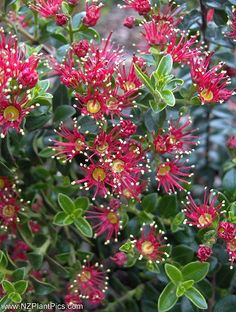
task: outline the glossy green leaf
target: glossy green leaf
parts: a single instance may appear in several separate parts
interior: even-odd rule
[[[16,292],[20,294],[21,295],[25,293],[28,287],[28,281],[22,280],[20,280],[16,282],[15,281],[14,285]]]
[[[196,261],[197,262],[193,262],[186,265],[184,267],[182,270],[183,277],[185,281],[188,280],[195,280],[193,281],[198,282],[203,279],[204,279],[207,274],[209,270],[209,263]]]
[[[13,301],[15,303],[20,303],[22,300],[22,298],[20,294],[16,292],[11,293],[9,295],[9,299]]]
[[[164,289],[161,294],[158,300],[158,312],[164,312],[170,310],[176,303],[178,299],[178,298],[176,295],[177,286],[172,283],[169,283]]]
[[[74,209],[75,211],[75,206],[74,202],[66,195],[61,193],[58,196],[58,201],[60,206],[64,211],[67,214],[73,213]]]
[[[167,54],[166,56],[163,56],[157,68],[156,72],[158,76],[165,76],[171,73],[173,65],[173,61],[171,55]]]
[[[77,228],[80,232],[81,234],[87,237],[91,238],[93,235],[92,227],[91,226],[85,218],[79,217],[78,219],[74,221],[74,223]]]
[[[78,197],[75,201],[74,203],[76,208],[79,209],[81,209],[85,211],[86,210],[89,208],[89,199],[86,197]]]
[[[155,94],[155,90],[153,85],[152,84],[151,79],[136,65],[134,65],[135,69],[136,72],[138,76],[143,83],[152,94]]]
[[[183,278],[181,271],[175,266],[170,264],[169,264],[165,264],[165,271],[170,280],[175,284],[177,284],[184,279]]]
[[[76,112],[75,108],[71,106],[67,105],[61,105],[57,107],[54,113],[54,118],[53,118],[56,123],[64,121],[69,118],[73,116]]]
[[[175,98],[173,92],[169,90],[163,90],[162,92],[161,90],[161,95],[163,100],[167,105],[172,107],[173,106],[175,105]]]
[[[207,309],[207,303],[205,299],[201,293],[194,287],[191,288],[185,292],[185,296],[196,306],[200,309]]]
[[[10,293],[15,291],[14,285],[10,282],[8,280],[4,280],[3,282],[2,280],[2,286],[5,292]]]
[[[68,215],[64,212],[58,212],[54,217],[53,222],[55,225],[64,226],[65,224],[65,220]]]

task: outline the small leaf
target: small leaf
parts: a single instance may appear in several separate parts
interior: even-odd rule
[[[44,148],[44,149],[40,151],[38,155],[43,158],[49,158],[55,154],[55,150],[54,152],[53,149],[49,147],[48,147]]]
[[[68,215],[64,212],[58,212],[54,217],[53,222],[55,225],[64,226],[65,224],[65,220],[67,216]]]
[[[76,111],[72,106],[66,105],[61,105],[57,107],[54,114],[54,122],[59,122],[64,121],[75,114],[76,112]]]
[[[175,98],[173,92],[169,90],[163,90],[162,92],[161,90],[161,95],[164,102],[169,106],[173,107],[175,104]]]
[[[201,293],[194,287],[191,288],[185,292],[185,296],[196,306],[200,309],[207,309],[207,303],[205,299]]]
[[[52,292],[55,291],[55,287],[52,285],[48,283],[40,281],[33,277],[31,277],[31,280],[33,284],[35,290],[35,294],[39,296],[43,296],[47,295]]]
[[[73,223],[74,222],[74,218],[73,215],[67,215],[65,219],[64,220],[64,225],[69,225]]]
[[[6,280],[5,280],[3,281],[2,282],[2,286],[4,290],[4,291],[8,293],[15,292],[15,290],[14,285],[10,282]]]
[[[181,271],[178,268],[173,265],[169,264],[165,264],[165,271],[170,280],[175,284],[177,284],[184,279],[183,278]]]
[[[198,282],[203,279],[207,274],[209,270],[209,263],[196,261],[197,262],[193,262],[186,265],[184,267],[182,270],[183,277],[185,281],[188,280],[194,280],[196,284],[196,282]]]
[[[91,238],[93,234],[92,228],[91,226],[85,218],[79,217],[78,219],[74,221],[74,223],[79,231],[81,232],[81,234],[87,237]]]
[[[125,244],[123,244],[119,249],[120,251],[127,252],[131,252],[129,251],[133,250],[132,244],[130,239],[128,239]]]
[[[67,214],[71,214],[75,210],[75,206],[73,202],[67,195],[60,193],[58,196],[58,201],[60,206],[64,211]]]
[[[76,208],[78,209],[87,210],[89,206],[89,199],[86,197],[78,197],[75,201],[74,203]]]
[[[150,100],[149,103],[150,107],[152,108],[153,112],[158,113],[162,111],[166,108],[167,104],[166,103],[158,102],[154,100]]]
[[[12,293],[8,295],[10,296],[8,296],[10,300],[11,299],[14,303],[20,303],[22,300],[22,298],[20,294],[15,292]]]
[[[173,65],[173,61],[171,55],[167,54],[167,55],[162,57],[158,66],[156,72],[158,75],[159,76],[165,76],[171,73]]]
[[[43,257],[42,255],[35,252],[30,252],[32,253],[28,253],[27,255],[29,259],[30,263],[32,266],[34,270],[39,270],[41,266],[43,261]]]
[[[22,280],[20,280],[16,282],[15,281],[14,285],[16,292],[20,294],[20,295],[24,294],[27,289],[28,285],[28,281]]]
[[[164,289],[159,297],[158,302],[158,312],[164,312],[170,310],[176,303],[178,299],[178,298],[176,295],[177,286],[172,283],[169,283]]]
[[[136,65],[134,65],[135,69],[135,70],[137,74],[140,79],[151,93],[154,94],[155,94],[155,90],[153,85],[152,84],[151,79]]]
[[[8,264],[8,260],[4,252],[0,250],[0,268],[6,268],[7,264]]]

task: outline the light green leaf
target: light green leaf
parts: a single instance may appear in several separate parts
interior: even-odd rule
[[[175,266],[167,263],[166,265],[165,263],[165,271],[170,280],[175,284],[177,284],[184,279],[183,278],[181,271]]]
[[[155,94],[155,90],[153,85],[152,84],[151,79],[144,73],[142,71],[137,65],[134,65],[135,69],[135,70],[137,74],[140,79],[151,93],[154,94]]]
[[[196,261],[197,262],[193,262],[186,265],[184,267],[182,270],[183,277],[185,281],[190,280],[194,280],[195,282],[195,283],[200,281],[205,278],[209,270],[209,263]]]
[[[161,59],[156,71],[157,75],[161,77],[161,76],[165,76],[171,73],[173,65],[173,61],[171,55],[168,54],[164,56],[163,55],[162,59]]]
[[[161,95],[164,102],[169,106],[173,107],[175,104],[175,98],[173,92],[169,90],[163,90],[162,92],[161,90]]]
[[[81,217],[78,218],[78,219],[74,221],[74,223],[77,228],[80,232],[81,234],[87,237],[91,238],[93,234],[92,228],[91,226],[85,218]]]
[[[207,309],[207,303],[205,299],[201,293],[194,287],[191,288],[185,292],[185,296],[196,306],[200,309]]]
[[[71,214],[75,210],[75,206],[73,202],[67,195],[60,193],[58,196],[58,201],[60,206],[64,211],[67,214]]]
[[[176,295],[177,286],[172,283],[169,283],[164,289],[159,297],[158,302],[158,312],[164,312],[170,310],[176,303],[178,299],[178,298]]]

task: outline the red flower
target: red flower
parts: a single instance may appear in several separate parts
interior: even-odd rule
[[[2,194],[4,194],[6,190],[10,189],[12,187],[12,183],[11,182],[8,178],[9,177],[4,176],[0,176],[0,197],[4,195]]]
[[[0,205],[0,223],[1,223],[3,227],[7,228],[10,227],[12,231],[15,231],[16,223],[18,220],[18,212],[20,211],[20,207],[16,198],[8,196],[9,197],[5,197],[5,196],[1,198]]]
[[[70,293],[74,293],[79,295],[80,297],[88,300],[90,304],[99,304],[104,300],[105,296],[105,292],[107,288],[107,282],[106,280],[107,278],[104,271],[102,271],[102,265],[99,266],[97,262],[94,266],[89,264],[83,265],[81,270],[77,276],[75,281],[72,282],[70,286]]]
[[[167,48],[166,53],[171,55],[174,62],[182,64],[190,64],[193,58],[196,57],[201,54],[201,50],[197,48],[192,48],[192,46],[198,42],[196,36],[192,36],[190,39],[186,38],[186,33],[182,33],[180,37],[175,33],[173,33],[169,38],[167,45]]]
[[[32,233],[36,233],[40,232],[41,228],[41,227],[36,221],[30,220],[29,223],[29,225],[31,229]]]
[[[125,3],[126,4],[120,7],[125,8],[129,8],[133,9],[139,13],[141,15],[147,15],[151,10],[151,8],[149,0],[124,0]]]
[[[126,92],[130,92],[135,93],[142,85],[141,81],[140,80],[137,76],[135,71],[134,64],[136,64],[136,62],[137,58],[134,57],[129,69],[124,65],[120,66],[120,67],[118,70],[118,79],[117,83],[119,84],[120,88]]]
[[[93,164],[87,165],[89,166],[83,165],[83,168],[85,172],[85,178],[72,182],[72,184],[80,183],[84,183],[84,187],[87,191],[88,190],[94,187],[95,187],[95,192],[93,197],[93,201],[98,194],[106,198],[108,193],[109,195],[110,193],[108,187],[110,186],[110,182],[109,169],[107,164],[97,163],[98,164],[91,163]]]
[[[106,240],[105,244],[108,244],[113,236],[115,237],[115,241],[117,241],[117,237],[120,233],[119,232],[121,228],[122,228],[119,214],[118,209],[107,207],[106,208],[102,205],[98,206],[100,207],[93,207],[94,209],[87,212],[88,214],[87,219],[91,219],[95,222],[93,227],[95,232],[95,237],[101,236],[102,234],[106,233]]]
[[[168,245],[164,244],[163,240],[167,238],[164,237],[164,239],[162,237],[163,232],[161,231],[157,231],[157,226],[153,224],[151,224],[148,229],[144,225],[141,229],[141,238],[133,240],[132,242],[138,253],[140,254],[139,259],[145,258],[151,262],[154,261],[158,263],[162,262],[163,261],[168,257],[169,257],[168,253],[166,252],[167,248]]]
[[[203,262],[207,261],[212,254],[213,253],[212,249],[208,246],[204,245],[200,245],[197,252],[197,256],[200,261]]]
[[[162,51],[163,49],[168,42],[168,40],[169,36],[173,33],[173,29],[169,23],[161,23],[159,24],[154,21],[150,21],[152,22],[147,22],[143,24],[143,27],[144,31],[143,36],[147,42],[149,46],[159,46]]]
[[[207,18],[206,18],[208,23],[213,21],[214,17],[215,10],[212,8],[213,9],[209,9],[207,12]]]
[[[232,16],[230,22],[230,32],[227,33],[230,38],[234,40],[236,40],[236,8],[233,8],[232,12]]]
[[[179,25],[184,17],[185,16],[181,15],[180,14],[182,10],[183,9],[179,6],[175,6],[174,4],[166,4],[162,6],[161,7],[158,13],[158,14],[153,15],[153,18],[157,24],[169,24],[172,26],[170,27],[175,27]]]
[[[79,3],[80,0],[67,0],[67,1],[70,5],[75,6]]]
[[[39,13],[41,16],[46,18],[54,16],[58,13],[61,7],[63,0],[36,0],[35,4],[31,4],[29,5],[31,9]]]
[[[218,199],[218,195],[211,191],[208,193],[206,189],[204,195],[204,200],[202,204],[197,204],[193,199],[191,195],[187,195],[187,203],[185,204],[185,208],[183,211],[188,219],[188,220],[184,222],[188,223],[191,226],[195,226],[199,228],[206,228],[211,226],[218,215],[221,208],[224,207],[224,200],[222,203],[216,204],[216,203]]]
[[[209,69],[210,59],[211,61],[211,55],[203,58],[195,58],[191,63],[191,71],[192,79],[196,86],[202,104],[209,103],[209,102],[214,103],[222,103],[227,100],[235,93],[234,90],[230,90],[225,87],[230,83],[230,79],[225,73],[222,69],[223,64],[221,63]]]
[[[83,153],[86,148],[85,138],[84,137],[79,131],[75,123],[73,130],[70,130],[64,126],[63,125],[60,131],[55,132],[65,141],[50,140],[55,143],[54,144],[53,148],[57,153],[53,156],[57,157],[71,161],[75,156]]]
[[[233,136],[229,137],[226,143],[226,146],[230,149],[235,149],[236,147],[236,136]]]
[[[82,301],[78,294],[67,294],[64,299],[65,304],[69,305],[78,304],[82,304]]]
[[[132,121],[128,120],[123,120],[123,122],[122,120],[118,126],[120,129],[120,136],[123,138],[127,138],[131,136],[132,135],[134,135],[137,129],[137,127]]]
[[[163,135],[159,134],[155,137],[154,138],[154,142],[155,150],[160,154],[176,152],[177,153],[190,153],[192,150],[191,146],[197,145],[198,143],[196,140],[197,136],[192,135],[195,130],[187,130],[188,128],[191,124],[191,120],[189,118],[184,124],[180,125],[180,120],[179,118],[176,122],[172,120],[169,123],[168,133]]]
[[[27,255],[27,251],[31,250],[30,249],[30,248],[25,242],[21,240],[17,240],[14,245],[13,252],[11,254],[11,258],[15,261],[26,261],[28,259]]]
[[[56,14],[56,23],[58,26],[62,26],[66,25],[69,19],[68,16],[64,15],[66,14],[61,13],[60,14]]]
[[[135,18],[133,16],[129,16],[125,18],[123,22],[123,25],[128,28],[130,29],[134,27],[135,25]]]
[[[81,57],[85,57],[88,52],[89,47],[89,43],[88,41],[84,39],[79,42],[74,43],[73,46],[73,50],[76,56],[80,58]]]
[[[169,160],[167,158],[167,161],[163,163],[160,164],[157,170],[157,173],[156,178],[158,182],[158,191],[162,185],[162,188],[163,186],[165,192],[168,193],[176,192],[176,190],[184,190],[184,187],[179,183],[185,183],[189,184],[191,183],[184,179],[186,177],[190,177],[194,174],[187,172],[194,166],[186,166],[187,161],[181,162],[180,163],[179,159]]]
[[[123,266],[127,261],[127,257],[125,253],[123,252],[118,252],[112,257],[109,258],[113,261],[113,262],[119,266]]]
[[[217,232],[218,236],[219,237],[227,241],[230,241],[234,239],[236,235],[236,226],[235,224],[223,221],[221,223],[220,221]]]
[[[86,14],[83,20],[83,24],[89,27],[95,26],[100,17],[100,12],[103,5],[104,4],[100,4],[98,5],[94,4],[88,5],[90,4],[86,3]]]
[[[231,264],[230,268],[233,269],[233,265],[235,260],[236,260],[236,238],[231,241],[227,242],[226,247],[226,249],[229,254],[229,260]]]

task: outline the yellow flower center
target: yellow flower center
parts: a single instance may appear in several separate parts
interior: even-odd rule
[[[113,171],[116,173],[121,173],[124,169],[124,161],[118,159],[114,161],[113,160],[112,167]]]
[[[77,139],[74,144],[75,144],[75,150],[77,151],[81,151],[83,146],[83,142],[79,139]]]
[[[161,165],[158,171],[158,175],[164,176],[169,173],[171,169],[170,166],[163,164],[165,165]]]
[[[203,101],[209,102],[213,99],[214,95],[212,91],[205,89],[201,91],[200,96],[205,100]]]
[[[169,135],[169,140],[170,144],[175,144],[177,141],[176,137],[172,135],[170,137]]]
[[[153,244],[149,241],[144,241],[141,246],[142,253],[145,255],[149,255],[153,253],[154,249],[154,248]]]
[[[123,191],[123,195],[128,198],[131,198],[132,197],[132,193],[127,189],[124,189]]]
[[[100,167],[98,167],[94,169],[92,173],[92,176],[95,181],[100,182],[104,181],[106,177],[106,174],[104,169]]]
[[[117,224],[119,220],[117,214],[113,212],[109,212],[107,216],[108,219],[111,224]]]
[[[19,118],[20,114],[19,110],[14,106],[10,105],[11,106],[6,107],[3,112],[3,117],[8,121],[15,121]]]
[[[0,178],[0,189],[2,189],[6,186],[5,185],[4,179]]]
[[[107,150],[109,145],[107,145],[109,144],[105,142],[103,145],[100,145],[96,147],[97,151],[101,153],[103,153]]]
[[[14,216],[15,212],[15,207],[12,205],[7,205],[3,207],[3,211],[2,212],[4,217],[10,218]]]
[[[101,104],[96,100],[97,101],[91,100],[90,99],[87,103],[87,111],[92,114],[95,114],[99,112],[101,108]]]
[[[132,90],[136,88],[136,86],[134,82],[133,82],[128,81],[124,83],[124,86],[127,91],[128,91]]]
[[[207,213],[205,213],[199,217],[198,221],[201,226],[205,226],[211,223],[212,223],[213,220],[211,214]]]
[[[91,273],[88,271],[82,271],[81,274],[80,279],[82,282],[86,282],[90,280],[91,278]]]
[[[116,109],[118,105],[117,99],[114,97],[110,97],[106,102],[107,107],[112,110],[112,109]]]

